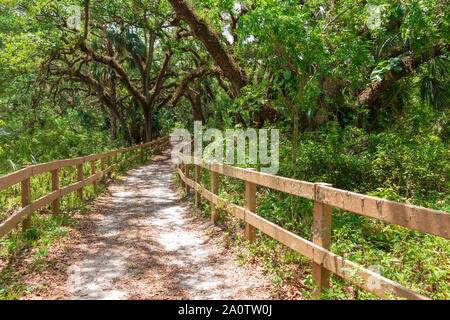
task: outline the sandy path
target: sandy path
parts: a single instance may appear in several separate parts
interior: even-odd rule
[[[85,242],[78,262],[69,266],[67,285],[73,299],[270,299],[269,291],[273,285],[258,269],[242,267],[230,251],[217,241],[217,237],[207,236],[214,227],[205,217],[197,217],[190,212],[190,208],[173,185],[172,180],[174,168],[170,160],[170,153],[167,151],[152,162],[130,172],[122,183],[115,183],[108,188],[109,194],[99,199],[96,204],[95,213],[92,218],[94,228]]]

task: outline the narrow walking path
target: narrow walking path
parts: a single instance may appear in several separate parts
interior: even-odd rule
[[[191,212],[188,204],[180,198],[180,194],[173,184],[174,167],[170,160],[170,151],[168,150],[148,164],[131,171],[121,183],[115,183],[109,186],[108,194],[98,199],[91,218],[92,226],[78,249],[79,259],[68,268],[67,288],[71,299],[271,299],[270,293],[273,283],[263,275],[261,270],[241,266],[233,255],[223,244],[217,243],[217,239],[207,235],[213,226],[206,217],[197,217]]]

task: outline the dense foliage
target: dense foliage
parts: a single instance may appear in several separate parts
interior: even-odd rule
[[[87,154],[150,140],[168,133],[175,127],[193,128],[194,120],[202,121],[205,127],[224,129],[242,127],[277,128],[281,131],[280,175],[311,181],[329,182],[337,187],[413,204],[449,211],[449,86],[448,82],[449,10],[447,1],[438,0],[366,1],[342,0],[285,1],[265,0],[205,0],[193,1],[171,0],[79,0],[45,1],[0,0],[0,175],[30,164]],[[335,251],[363,264],[379,262],[404,266],[405,275],[398,267],[386,271],[385,275],[435,298],[449,298],[448,242],[444,240],[339,212],[333,228]],[[261,190],[259,208],[260,214],[308,238],[311,226],[311,205],[300,199],[287,201],[279,194]],[[222,191],[234,197],[242,194],[242,186],[230,178]],[[343,284],[335,283],[336,296]]]

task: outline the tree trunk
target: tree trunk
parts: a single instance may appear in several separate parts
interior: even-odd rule
[[[144,142],[150,142],[152,139],[152,114],[151,110],[149,111],[144,113],[144,136],[143,138]]]
[[[323,125],[329,120],[331,114],[336,113],[337,107],[340,105],[344,105],[343,97],[341,92],[345,85],[345,81],[342,79],[334,79],[329,76],[324,76],[319,79],[319,85],[322,91],[322,92],[317,99],[317,103],[318,109],[314,113],[311,118],[309,122],[309,129],[314,130]]]
[[[142,141],[143,139],[141,132],[141,129],[140,131],[137,124],[132,118],[131,123],[129,128],[130,144],[136,144]]]
[[[259,107],[259,109],[254,112],[253,119],[252,119],[254,123],[258,128],[262,128],[264,124],[264,123],[267,119],[270,123],[275,124],[281,117],[281,112],[277,110],[270,106],[269,102],[266,102]]]
[[[392,70],[383,75],[383,79],[380,81],[373,81],[361,92],[359,94],[353,106],[363,105],[366,104],[370,106],[375,106],[382,94],[386,92],[391,87],[393,83],[406,76],[423,64],[434,58],[443,54],[443,48],[437,44],[436,46],[426,52],[422,55],[417,57],[413,56],[409,56],[403,57],[401,62],[397,65],[401,67],[401,72],[396,72]],[[446,46],[448,51],[450,44]]]
[[[186,96],[188,99],[192,107],[192,114],[194,121],[200,121],[205,124],[205,119],[203,114],[201,100],[201,94],[197,94],[194,98],[191,94],[187,94]]]
[[[111,142],[114,142],[117,138],[117,130],[116,119],[112,113],[111,112],[109,117],[110,125],[110,134]]]
[[[201,40],[209,53],[231,83],[234,96],[236,97],[240,96],[240,91],[247,83],[245,73],[237,64],[232,56],[228,53],[220,42],[219,38],[215,31],[202,19],[197,14],[191,6],[184,0],[169,0],[178,17],[185,21],[190,27],[194,36]]]
[[[119,113],[117,113],[118,117],[117,116],[115,117],[118,121],[122,129],[124,134],[124,138],[129,144],[133,144],[132,133],[131,135],[132,129],[132,128],[128,126],[123,116]],[[117,126],[116,129],[117,131]]]

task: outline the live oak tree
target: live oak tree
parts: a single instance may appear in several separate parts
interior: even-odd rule
[[[138,143],[169,134],[175,127],[192,129],[194,120],[202,121],[205,127],[222,129],[252,127],[280,129],[280,175],[313,182],[327,182],[338,188],[449,212],[448,196],[450,117],[448,66],[450,9],[446,0],[90,0],[0,0],[0,175],[37,163],[87,155]],[[435,299],[448,299],[448,243],[438,237],[427,236],[346,213],[337,211],[333,218],[334,252],[366,264],[391,263],[382,274]],[[278,193],[262,189],[258,191],[258,215],[305,238],[311,237],[312,207],[310,201]],[[266,253],[280,250],[279,244],[267,243],[262,236],[263,259],[282,279],[291,273],[277,256],[269,257]],[[331,289],[341,297],[354,298],[371,296],[336,281]],[[231,179],[222,179],[220,191],[238,199],[244,187]],[[22,286],[13,282],[0,291],[0,298],[15,296]],[[5,204],[19,188],[12,188],[1,193]],[[15,232],[11,243],[23,245]],[[39,235],[43,229],[38,225],[33,235]],[[49,191],[48,185],[33,186]],[[289,253],[287,260],[298,260]]]
[[[294,176],[298,140],[302,132],[316,130],[335,120],[343,127],[349,125],[372,132],[380,130],[407,109],[409,99],[416,98],[441,110],[448,105],[448,85],[446,79],[448,67],[448,12],[445,1],[330,1],[289,1],[259,0],[233,1],[212,0],[190,1],[183,0],[59,1],[54,3],[18,0],[2,3],[2,21],[1,90],[19,105],[52,106],[62,114],[71,107],[82,114],[87,110],[92,110],[106,118],[113,140],[122,134],[129,143],[150,140],[160,112],[171,114],[174,119],[187,119],[181,113],[188,109],[192,119],[245,127],[277,126],[290,133],[292,162]],[[81,7],[80,28],[72,27],[72,4]],[[12,78],[22,83],[22,95],[11,85],[7,85]]]
[[[192,34],[201,41],[220,69],[218,73],[229,81],[230,89],[226,91],[233,97],[241,97],[243,88],[248,93],[257,88],[264,76],[253,82],[253,75],[271,73],[267,76],[265,98],[270,101],[274,93],[267,86],[273,84],[279,73],[296,80],[297,84],[284,91],[285,103],[291,111],[294,136],[299,119],[303,129],[320,126],[333,114],[351,111],[358,120],[366,108],[371,112],[392,96],[391,88],[415,72],[430,61],[444,59],[447,51],[448,24],[444,10],[445,1],[424,2],[414,1],[392,3],[381,1],[367,3],[363,1],[315,1],[311,2],[295,1],[209,1],[189,2],[185,0],[168,0],[179,17],[189,25]],[[305,90],[310,85],[312,95],[300,112]],[[247,94],[249,99],[254,98],[255,94]]]
[[[79,30],[70,24],[67,10],[69,3],[44,4],[39,2],[34,8],[24,2],[17,5],[23,13],[35,20],[35,28],[39,30],[33,36],[41,42],[41,48],[36,48],[36,54],[41,56],[39,73],[37,80],[41,87],[50,91],[53,96],[60,96],[67,92],[72,92],[75,84],[78,91],[82,93],[87,105],[96,105],[107,110],[113,126],[117,120],[124,129],[126,137],[138,141],[148,141],[152,139],[152,113],[165,105],[171,108],[178,103],[192,82],[207,74],[208,59],[192,50],[189,34],[177,25],[177,20],[168,10],[167,5],[163,2],[141,3],[137,1],[129,1],[118,7],[113,2],[100,4],[85,0],[81,25]],[[126,115],[138,105],[143,118],[142,128],[136,128],[136,121]]]
[[[109,109],[114,117],[123,123],[123,109],[130,108],[130,104],[138,103],[144,118],[142,141],[152,140],[152,114],[155,108],[168,103],[174,104],[184,92],[188,83],[204,75],[207,70],[204,63],[190,62],[196,57],[189,57],[189,52],[185,45],[189,46],[189,42],[179,42],[187,35],[175,25],[169,15],[164,13],[164,5],[155,3],[147,6],[130,2],[134,9],[133,13],[123,8],[106,9],[102,6],[89,5],[89,1],[85,1],[84,31],[76,34],[70,39],[65,36],[67,22],[63,16],[56,16],[61,22],[61,39],[65,44],[62,50],[54,53],[51,61],[46,62],[49,72],[63,75],[84,83],[94,92],[100,102]],[[99,66],[104,69],[103,79],[95,79],[95,72],[99,70]],[[184,59],[182,66],[179,62]]]

